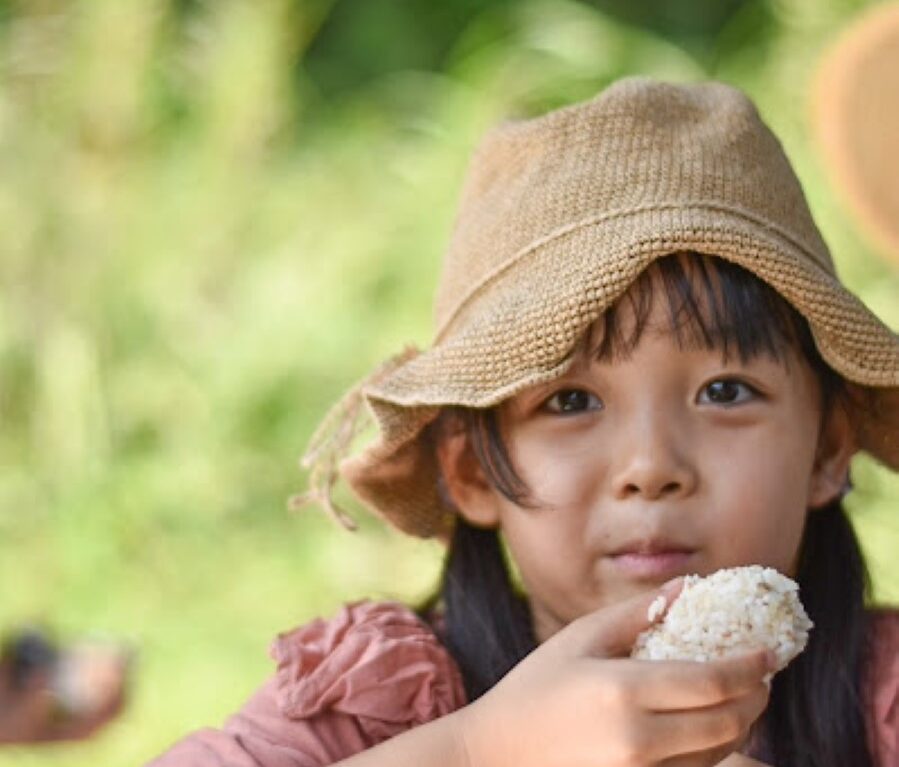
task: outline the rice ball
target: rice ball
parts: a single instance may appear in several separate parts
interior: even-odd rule
[[[798,597],[798,584],[772,568],[754,565],[720,570],[708,576],[690,575],[685,577],[682,591],[660,622],[655,622],[667,607],[665,596],[659,596],[649,608],[648,619],[654,624],[638,636],[631,654],[633,658],[653,660],[689,660],[704,661],[747,652],[766,646],[773,650],[777,658],[776,672],[787,666],[807,645],[809,631],[813,626]],[[774,673],[765,676],[766,683]]]

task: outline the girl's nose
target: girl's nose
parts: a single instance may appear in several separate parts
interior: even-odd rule
[[[612,477],[614,497],[622,500],[632,497],[639,497],[651,500],[686,496],[693,492],[697,483],[697,472],[689,458],[684,436],[678,436],[673,425],[663,423],[664,419],[658,417],[655,421],[650,419],[621,443]]]

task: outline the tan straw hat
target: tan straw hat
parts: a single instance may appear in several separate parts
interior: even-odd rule
[[[456,516],[442,504],[437,490],[438,466],[424,429],[446,404],[488,408],[527,387],[560,376],[571,362],[570,353],[582,331],[619,297],[654,259],[681,249],[719,256],[746,268],[777,290],[808,320],[822,357],[850,383],[861,411],[858,446],[893,469],[899,468],[899,338],[838,281],[829,252],[812,218],[799,183],[779,143],[744,93],[723,83],[672,84],[639,76],[617,81],[595,97],[534,118],[506,120],[487,132],[471,158],[436,298],[434,339],[427,350],[409,348],[386,362],[338,401],[312,438],[302,464],[311,469],[308,493],[290,500],[293,507],[316,499],[349,529],[356,526],[330,499],[334,483],[341,474],[364,505],[399,529],[415,536],[448,539]],[[344,456],[367,414],[375,417],[378,435],[358,456]]]

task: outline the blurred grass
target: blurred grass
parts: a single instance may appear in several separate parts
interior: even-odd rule
[[[0,276],[0,584],[0,626],[40,620],[68,639],[93,631],[131,639],[140,653],[128,712],[91,742],[0,752],[2,765],[141,764],[193,727],[220,724],[273,669],[265,651],[273,635],[359,597],[417,599],[431,591],[441,563],[439,544],[407,540],[359,512],[360,533],[348,535],[319,513],[287,514],[284,500],[304,485],[296,460],[317,421],[345,387],[407,342],[428,343],[431,300],[467,157],[481,132],[507,113],[534,113],[592,95],[615,77],[640,72],[682,81],[717,76],[749,91],[793,160],[844,281],[893,328],[899,327],[898,272],[870,251],[839,203],[810,141],[805,93],[820,51],[866,3],[787,0],[729,5],[712,30],[685,23],[668,36],[619,4],[559,2],[448,3],[431,19],[424,3],[376,4],[360,17],[358,2],[96,0],[80,4],[35,2],[5,5],[0,14]],[[897,479],[862,457],[856,461],[850,511],[870,560],[877,602],[899,604]]]

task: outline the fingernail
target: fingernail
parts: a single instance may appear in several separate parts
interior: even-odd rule
[[[666,582],[661,588],[661,591],[667,596],[674,595],[679,589],[683,581],[683,577],[679,576]]]

